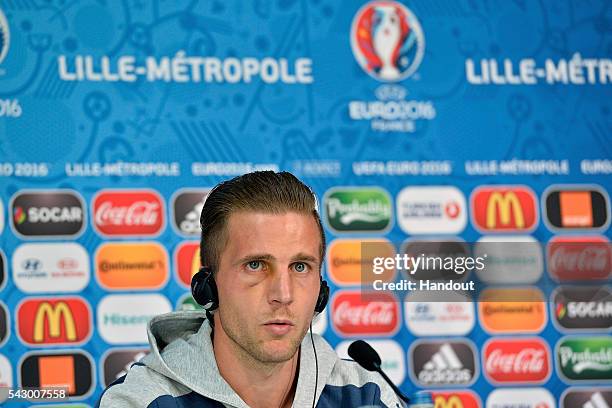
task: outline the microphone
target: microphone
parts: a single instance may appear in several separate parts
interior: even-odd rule
[[[378,372],[389,385],[400,399],[404,401],[407,405],[411,400],[403,394],[388,377],[381,368],[381,359],[378,353],[366,342],[362,340],[357,340],[350,344],[348,351],[350,357],[366,370],[371,371]]]

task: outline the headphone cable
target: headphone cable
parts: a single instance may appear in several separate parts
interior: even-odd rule
[[[310,336],[314,354],[315,358],[316,375],[315,380],[315,387],[313,397],[312,408],[316,407],[315,406],[315,403],[318,384],[318,360],[317,356],[316,349],[314,342],[312,330],[312,322],[311,320],[310,327]]]

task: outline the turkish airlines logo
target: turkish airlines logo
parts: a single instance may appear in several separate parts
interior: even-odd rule
[[[445,186],[420,186],[418,187],[407,187],[400,191],[397,197],[397,217],[399,226],[408,234],[457,234],[464,230],[467,223],[467,207],[465,197],[461,191],[455,187]]]
[[[532,190],[525,186],[487,186],[478,188],[471,194],[471,207],[472,219],[475,227],[482,232],[525,232],[532,231],[537,225],[538,221],[537,202],[535,194]]]
[[[12,198],[10,206],[11,210],[11,225],[17,235],[25,237],[74,237],[81,233],[85,225],[85,208],[84,201],[76,192],[68,190],[55,190],[51,191],[31,191],[19,192]]]
[[[200,250],[199,242],[195,241],[183,242],[178,245],[174,255],[175,261],[175,269],[177,273],[178,282],[189,289],[192,277],[197,273],[201,266],[199,249]]]
[[[556,323],[563,329],[574,330],[609,330],[612,326],[612,293],[608,287],[597,287],[559,287],[553,296],[553,301],[552,305],[554,309],[553,313],[556,319]]]
[[[359,291],[339,291],[334,297],[332,301],[332,323],[335,329],[339,334],[347,336],[377,336],[386,335],[390,336],[396,333],[399,328],[399,310],[398,301],[393,295],[385,293],[370,294],[366,295]]]
[[[96,195],[93,201],[93,226],[102,236],[156,236],[161,232],[164,226],[164,220],[165,208],[161,196],[153,190],[113,191],[103,191]]]
[[[480,401],[476,394],[469,391],[434,391],[432,394],[435,408],[481,408],[482,406]]]
[[[36,352],[26,354],[20,365],[18,370],[20,374],[20,384],[22,388],[34,388],[38,389],[47,388],[63,388],[67,389],[69,398],[78,399],[86,398],[93,390],[93,368],[94,364],[92,358],[85,351],[60,350],[52,352]]]
[[[101,286],[110,290],[144,290],[159,289],[165,285],[169,277],[169,267],[168,256],[164,247],[158,243],[150,242],[136,242],[134,243],[110,243],[102,244],[98,250],[95,258],[96,276]]]
[[[414,380],[422,387],[437,386],[462,385],[470,385],[475,381],[477,374],[476,358],[473,346],[465,341],[443,341],[421,342],[414,343],[410,352],[411,374]]]
[[[210,189],[184,189],[177,193],[172,199],[172,211],[173,225],[176,231],[181,235],[188,237],[198,237],[201,233],[200,218],[203,206]]]
[[[541,340],[535,338],[531,339],[495,339],[491,340],[485,345],[483,354],[484,370],[486,376],[490,382],[500,384],[533,383],[542,383],[546,381],[550,374],[550,353],[545,343]]]
[[[66,297],[64,298],[29,298],[18,305],[16,314],[17,318],[18,334],[22,342],[29,346],[62,345],[76,345],[85,343],[92,334],[91,310],[87,302],[79,297]]]
[[[548,269],[552,278],[560,282],[571,281],[591,281],[608,280],[612,275],[612,244],[604,237],[554,237],[547,246]]]
[[[467,335],[473,328],[476,320],[474,306],[473,302],[468,298],[458,293],[450,292],[444,295],[444,301],[426,301],[432,297],[426,292],[415,292],[410,294],[406,297],[404,302],[405,320],[408,328],[416,336],[456,335],[457,336]]]
[[[606,192],[602,188],[576,185],[577,186],[566,186],[552,187],[545,192],[544,206],[546,213],[546,220],[550,228],[554,230],[592,230],[605,229],[609,223],[610,213],[609,201]]]

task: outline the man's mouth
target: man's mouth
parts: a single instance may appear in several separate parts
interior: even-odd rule
[[[264,323],[264,327],[271,333],[275,335],[282,335],[286,334],[294,327],[294,323],[289,320],[281,319],[274,319]]]

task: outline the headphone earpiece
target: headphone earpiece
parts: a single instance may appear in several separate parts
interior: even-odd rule
[[[192,298],[208,312],[212,311],[218,308],[219,304],[217,287],[212,271],[208,267],[203,267],[192,277],[191,284]]]
[[[320,287],[318,296],[314,311],[317,313],[321,313],[325,308],[327,304],[329,297],[329,287],[326,281],[321,278],[320,279]]]

